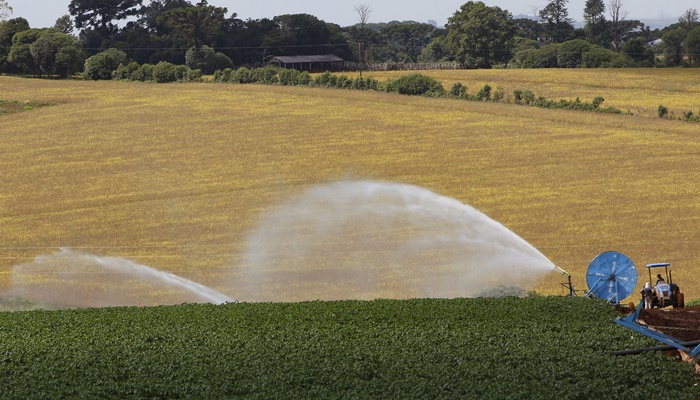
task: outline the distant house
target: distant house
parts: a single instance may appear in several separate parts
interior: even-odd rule
[[[317,72],[342,70],[344,66],[345,62],[342,58],[329,54],[325,55],[311,55],[289,56],[276,56],[269,61],[269,64],[282,68],[289,69],[296,69],[302,71]]]

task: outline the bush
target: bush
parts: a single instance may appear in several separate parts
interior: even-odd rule
[[[635,64],[633,60],[626,56],[621,54],[619,54],[609,62],[608,65],[609,68],[630,68],[635,66]]]
[[[139,68],[139,63],[133,61],[126,65],[120,64],[116,71],[115,71],[113,75],[113,79],[118,80],[129,80],[133,79],[132,76]]]
[[[128,59],[126,53],[121,50],[111,48],[88,58],[85,62],[83,78],[87,80],[109,80],[113,79],[113,74],[121,64],[128,64]]]
[[[481,101],[489,101],[491,98],[491,88],[489,85],[485,85],[477,94],[476,96],[476,100]]]
[[[523,91],[519,89],[515,89],[513,92],[513,100],[515,104],[522,104],[523,100]]]
[[[346,89],[351,88],[353,83],[351,79],[345,75],[341,75],[337,78],[335,87],[341,89]]]
[[[153,81],[154,69],[155,67],[151,64],[142,64],[137,70],[132,73],[130,79],[132,80],[145,82],[146,81]]]
[[[293,69],[284,69],[279,72],[278,77],[279,83],[282,85],[295,85],[296,79],[294,74],[298,74],[298,71]]]
[[[333,76],[329,71],[325,71],[323,74],[319,75],[315,78],[313,82],[315,86],[326,87],[330,86],[331,77]]]
[[[661,118],[665,118],[667,117],[669,112],[668,108],[662,105],[659,105],[658,110],[658,116]]]
[[[272,67],[264,67],[262,68],[256,68],[251,71],[251,83],[273,84],[278,82],[278,73],[276,68]]]
[[[165,83],[176,82],[178,79],[178,70],[177,66],[169,62],[161,61],[155,65],[153,72],[153,80],[157,83]]]
[[[308,86],[311,82],[312,79],[310,73],[307,71],[303,71],[297,75],[297,85],[304,86]]]
[[[226,55],[220,52],[215,52],[213,62],[214,66],[214,70],[222,70],[228,68],[232,68],[233,66],[233,61]]]
[[[531,50],[527,53],[522,63],[522,68],[558,68],[558,63],[557,58],[560,45],[561,44],[553,43],[539,49]]]
[[[359,77],[352,81],[353,89],[362,90],[366,90],[365,81],[362,77]]]
[[[588,68],[593,68],[608,67],[612,60],[618,57],[617,53],[611,50],[608,50],[596,45],[592,45],[587,52],[582,53],[581,58],[581,67]]]
[[[461,82],[456,82],[452,87],[449,92],[449,95],[461,99],[468,99],[467,87],[462,84]]]
[[[493,94],[492,100],[495,102],[498,102],[502,100],[505,96],[505,92],[504,88],[499,86]]]
[[[201,82],[203,74],[201,70],[197,69],[193,70],[184,65],[178,65],[176,69],[176,81],[181,82]]]
[[[445,91],[441,84],[432,78],[417,73],[401,77],[388,83],[386,89],[389,92],[397,92],[406,95],[416,95],[439,96],[444,95]]]
[[[604,98],[600,96],[598,96],[594,98],[592,104],[594,108],[599,108],[602,103],[604,102]]]
[[[220,82],[225,83],[230,81],[234,72],[232,68],[226,68],[222,70],[217,70],[214,74],[214,81],[216,82]]]
[[[589,51],[593,45],[584,40],[578,39],[562,43],[559,47],[557,55],[557,63],[560,68],[577,68],[582,66],[583,62],[583,54]]]
[[[230,82],[242,84],[253,83],[253,75],[250,69],[243,67],[239,67],[231,76],[229,80]]]
[[[366,89],[371,90],[380,90],[380,84],[375,78],[369,77],[365,79],[365,83]]]

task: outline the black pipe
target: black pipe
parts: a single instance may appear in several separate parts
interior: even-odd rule
[[[639,354],[648,351],[654,351],[673,350],[678,348],[670,345],[664,345],[662,346],[658,346],[646,348],[627,350],[616,351],[611,354],[616,355],[628,355]],[[679,343],[680,346],[686,347],[696,346],[700,344],[700,340],[699,340],[689,342]]]

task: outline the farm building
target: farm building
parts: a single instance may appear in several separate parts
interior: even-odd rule
[[[279,67],[289,69],[296,69],[302,71],[316,72],[323,71],[334,71],[341,70],[343,67],[345,62],[342,58],[329,54],[324,55],[310,55],[288,56],[276,56],[269,61],[269,64]]]

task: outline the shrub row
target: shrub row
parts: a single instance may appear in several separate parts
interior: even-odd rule
[[[668,108],[662,105],[659,105],[658,110],[658,115],[660,118],[673,119],[677,119],[682,121],[691,122],[700,122],[700,111],[698,114],[694,114],[693,111],[687,111],[682,113],[680,117],[675,116],[674,112],[669,112]]]
[[[140,65],[135,62],[128,63],[127,65],[121,64],[112,75],[112,78],[116,80],[124,80],[161,83],[180,82],[197,82],[202,80],[202,72],[199,70],[193,70],[184,65],[177,65],[163,61],[155,65],[149,64],[144,64]]]
[[[497,87],[495,91],[487,84],[474,95],[468,94],[467,87],[460,83],[455,83],[449,92],[444,89],[441,83],[427,76],[417,73],[404,76],[394,80],[390,80],[383,85],[373,78],[351,78],[344,75],[335,75],[327,71],[313,78],[308,72],[289,69],[278,70],[272,67],[267,67],[252,69],[242,67],[236,70],[229,68],[214,72],[214,82],[245,84],[250,83],[286,85],[291,86],[308,86],[363,90],[379,90],[407,95],[411,95],[435,97],[450,97],[473,101],[512,102],[506,98],[505,90],[501,87]],[[536,98],[532,91],[516,89],[513,93],[512,104],[527,105],[543,108],[552,108],[622,114],[624,111],[611,107],[600,107],[604,99],[598,96],[590,103],[578,100],[549,100],[541,96]]]
[[[128,62],[128,57],[124,51],[112,48],[86,59],[83,78],[87,80],[107,80],[114,79],[119,80],[146,81],[151,81],[159,83],[164,83],[182,81],[201,81],[202,73],[200,70],[193,70],[184,65],[176,65],[168,62],[162,61],[155,65],[147,64],[140,65],[135,62]]]
[[[279,70],[273,67],[268,67],[249,69],[245,67],[241,67],[235,70],[228,68],[214,72],[214,82],[245,84],[255,83],[260,84],[275,84],[287,86],[309,86],[346,89],[367,90],[381,90],[379,82],[375,79],[370,77],[366,78],[359,77],[354,79],[344,75],[336,75],[327,71],[323,74],[319,75],[314,78],[308,71],[300,71],[293,69],[283,69]]]
[[[504,89],[500,86],[493,92],[490,86],[486,85],[475,95],[470,95],[467,91],[467,87],[457,81],[448,93],[448,96],[473,101],[481,101],[504,102],[520,105],[527,105],[541,108],[574,110],[618,114],[626,113],[621,110],[613,107],[600,107],[605,98],[599,96],[594,98],[592,102],[582,102],[578,97],[574,100],[549,100],[542,96],[536,97],[532,91],[528,90],[514,89],[512,100],[506,98]]]

